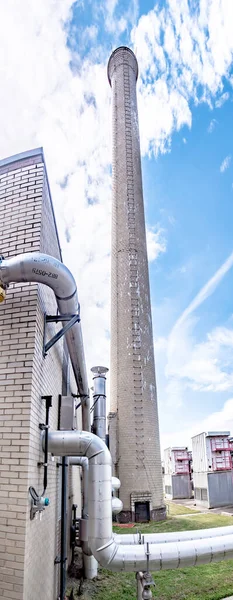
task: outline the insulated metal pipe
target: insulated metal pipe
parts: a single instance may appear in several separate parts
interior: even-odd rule
[[[61,505],[61,553],[60,576],[60,592],[61,600],[64,600],[65,596],[66,582],[67,556],[67,482],[68,476],[67,472],[68,466],[68,462],[65,457],[62,457],[62,482]]]
[[[79,312],[79,307],[76,284],[72,274],[62,262],[48,255],[39,253],[24,253],[14,257],[0,260],[0,286],[7,287],[10,283],[17,282],[32,282],[45,284],[51,288],[55,295],[60,315],[75,315]],[[65,334],[69,353],[79,393],[82,399],[82,425],[84,430],[90,431],[90,404],[88,384],[81,326],[77,321]]]
[[[112,498],[112,513],[115,515],[119,514],[122,511],[123,507],[123,502],[118,498],[114,496]]]
[[[223,527],[211,528],[197,530],[181,531],[177,532],[142,534],[138,533],[132,534],[114,534],[115,539],[118,544],[125,545],[136,545],[142,543],[158,544],[161,543],[175,542],[208,538],[219,537],[227,535],[233,535],[233,526],[227,526]]]
[[[84,456],[70,456],[69,459],[69,464],[72,465],[82,466],[83,484],[83,492],[82,515],[82,519],[88,522],[88,462],[88,458]],[[82,541],[81,539],[81,543],[83,552],[83,560],[84,572],[86,579],[90,580],[97,577],[98,568],[98,564],[90,549],[87,541]]]
[[[121,482],[120,481],[117,477],[113,476],[112,477],[112,490],[114,491],[119,490],[121,486]]]
[[[88,519],[88,461],[87,457],[83,456],[73,456],[69,457],[69,464],[72,465],[82,466],[83,486],[82,485],[83,490],[82,515],[83,520],[84,519]]]
[[[82,519],[88,519],[88,470],[89,466],[88,462],[89,462],[87,458],[83,456],[70,456],[69,459],[69,464],[72,465],[82,466],[83,482],[83,494],[82,515]],[[122,511],[123,507],[122,501],[118,498],[112,496],[112,514],[118,514]],[[119,489],[120,485],[120,480],[112,476],[112,489]]]
[[[148,567],[148,544],[129,545],[120,545],[113,536],[112,529],[112,518],[111,495],[112,482],[111,467],[111,456],[106,446],[101,439],[91,433],[74,431],[57,431],[48,433],[48,448],[54,455],[61,456],[81,455],[89,458],[89,487],[88,491],[89,523],[89,545],[94,556],[102,566],[113,571],[124,571],[133,572],[146,571]],[[184,568],[233,558],[233,540],[231,535],[226,535],[210,538],[184,541],[153,544],[149,547],[150,557],[150,571],[157,571],[164,569]]]
[[[93,410],[94,414],[93,425],[93,433],[100,437],[105,443],[106,439],[106,378],[105,376],[108,371],[108,368],[99,366],[96,366],[91,369],[93,376],[94,393],[93,394]]]

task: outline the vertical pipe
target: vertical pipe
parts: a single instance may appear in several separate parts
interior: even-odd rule
[[[68,461],[67,457],[62,457],[62,461],[61,465],[62,473],[61,507],[61,539],[60,572],[60,600],[64,600],[65,596],[66,586],[66,575],[67,553],[67,473]],[[62,382],[62,395],[66,395],[68,391],[69,369],[69,359],[67,346],[64,340],[63,355]]]
[[[77,505],[75,504],[73,504],[72,509],[73,513],[72,528],[72,536],[73,534],[72,543],[72,557],[71,562],[73,565],[74,561],[74,555],[76,539],[76,515]]]
[[[86,521],[88,520],[88,471],[89,467],[87,458],[83,456],[81,457],[76,456],[72,456],[70,459],[70,465],[79,465],[82,467],[83,481],[83,496],[82,515],[82,519]],[[82,539],[83,563],[84,570],[84,574],[85,578],[90,580],[97,576],[97,562],[92,553],[89,547],[88,542]]]
[[[47,488],[48,474],[48,439],[49,419],[49,411],[52,405],[52,396],[42,396],[42,399],[44,399],[46,403],[46,409],[45,430],[45,441],[44,462],[44,470],[43,487],[43,491],[42,496],[43,496]]]
[[[142,572],[138,572],[136,573],[137,591],[137,600],[142,600],[142,596],[143,588],[142,584],[143,574]]]
[[[106,379],[105,375],[109,370],[105,367],[98,366],[91,369],[91,370],[94,375],[93,380],[94,387],[93,402],[94,409],[93,432],[105,442],[106,442]]]
[[[67,467],[68,465],[66,457],[62,457],[62,483],[61,506],[61,554],[60,577],[60,600],[64,600],[65,596],[66,580],[66,563],[67,559],[66,552],[66,542],[67,526],[66,521],[67,521],[66,517],[67,503],[66,493],[67,487]]]

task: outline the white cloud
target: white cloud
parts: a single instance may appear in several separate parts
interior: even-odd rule
[[[138,58],[140,67],[139,98],[140,121],[143,153],[156,153],[169,151],[171,144],[171,136],[174,130],[178,130],[185,124],[191,128],[192,118],[190,108],[190,100],[207,102],[211,108],[216,94],[221,94],[216,105],[221,106],[228,98],[228,92],[223,93],[224,77],[231,82],[231,77],[229,72],[232,61],[233,45],[232,31],[233,5],[232,1],[212,0],[201,0],[195,5],[184,0],[169,0],[161,11],[158,4],[146,15],[141,16],[131,35],[132,42]],[[161,37],[165,41],[161,45]]]
[[[219,99],[215,102],[215,107],[217,108],[221,108],[224,103],[228,100],[230,96],[229,92],[225,92],[225,93],[221,95]]]
[[[161,436],[161,446],[162,450],[170,446],[188,445],[191,450],[191,438],[196,435],[202,432],[215,431],[229,431],[233,435],[233,398],[229,398],[224,404],[221,410],[211,413],[207,418],[196,420],[193,424],[176,431]]]
[[[122,34],[130,27],[135,25],[138,14],[138,0],[132,0],[128,3],[126,11],[122,11],[122,7],[117,11],[119,0],[104,0],[103,4],[97,7],[102,9],[104,17],[104,27],[106,31],[114,36],[112,41],[114,41],[115,45],[119,45],[119,39]]]
[[[214,130],[216,126],[217,122],[217,120],[216,119],[212,119],[210,122],[210,123],[207,130],[208,133],[212,133]]]
[[[65,0],[61,3],[56,3],[52,0],[42,0],[38,3],[27,0],[20,6],[11,0],[0,11],[0,29],[1,43],[0,66],[1,73],[0,158],[35,147],[43,145],[61,241],[64,261],[73,272],[76,279],[81,303],[82,321],[88,368],[100,360],[109,362],[109,271],[111,184],[109,166],[111,151],[111,117],[110,104],[111,94],[106,74],[107,54],[102,64],[83,60],[78,69],[71,70],[70,65],[75,57],[67,46],[67,23],[71,15],[72,0]],[[87,34],[95,38],[96,30],[88,28]],[[65,231],[70,239],[70,244],[66,242]]]
[[[197,343],[193,335],[195,321],[191,319],[187,319],[180,329],[173,330],[168,341],[166,374],[169,379],[182,383],[183,391],[188,388],[196,391],[215,392],[224,392],[229,390],[233,390],[233,330],[224,327],[220,327],[207,334],[205,341]]]
[[[98,46],[98,28],[111,28],[111,17],[116,25],[117,0],[108,0],[107,5],[103,4],[102,20],[90,23],[69,49],[67,42],[68,23],[72,16],[73,0],[64,0],[60,3],[53,0],[41,0],[37,3],[26,0],[19,5],[13,0],[9,0],[0,6],[0,32],[1,42],[0,65],[1,73],[0,154],[2,158],[40,145],[44,148],[64,259],[76,277],[81,304],[83,329],[88,367],[100,360],[109,364],[110,233],[111,181],[109,168],[111,157],[111,94],[106,75],[106,65],[111,49]],[[137,22],[138,2],[133,0],[112,34],[113,45],[123,30],[129,31],[133,23],[132,41],[137,53],[140,70],[138,92],[142,153],[163,152],[170,148],[172,131],[180,129],[185,124],[190,128],[192,120],[190,102],[199,100],[197,93],[199,85],[203,87],[203,100],[210,102],[214,94],[223,92],[223,77],[227,77],[232,55],[232,3],[210,2],[207,11],[205,2],[201,0],[200,13],[192,15],[185,0],[170,0],[160,13],[157,7]],[[162,232],[149,229],[149,256],[153,260],[167,248]],[[83,43],[85,36],[93,43],[88,58],[80,60],[78,43]],[[164,35],[164,48],[160,45]],[[110,20],[106,25],[106,14]]]
[[[183,404],[188,390],[198,392],[225,392],[233,390],[233,329],[224,326],[218,327],[207,333],[204,339],[200,341],[195,338],[195,329],[198,319],[194,314],[204,301],[211,296],[226,274],[233,265],[233,252],[203,287],[193,300],[183,312],[176,322],[167,338],[159,338],[155,345],[155,354],[158,367],[158,376],[161,381],[161,388],[159,388],[159,397],[162,397],[163,404],[174,410]]]
[[[148,226],[146,230],[148,258],[149,262],[151,262],[157,259],[160,254],[166,252],[166,241],[164,235],[164,230],[160,228],[152,227]]]
[[[231,161],[231,155],[227,155],[229,156],[226,156],[224,160],[222,162],[220,166],[220,172],[223,173],[229,168]]]
[[[173,329],[178,329],[184,322],[187,318],[189,316],[213,293],[223,278],[231,268],[233,265],[233,252],[227,259],[216,272],[208,281],[202,288],[198,294],[197,294],[193,300],[184,311],[178,320]]]

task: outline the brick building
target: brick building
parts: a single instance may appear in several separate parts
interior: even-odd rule
[[[112,166],[113,188],[112,230],[111,339],[111,381],[109,427],[110,448],[116,474],[121,480],[120,498],[123,502],[124,508],[120,516],[121,520],[165,519],[161,464],[153,340],[147,251],[142,184],[136,89],[138,66],[135,56],[130,49],[123,47],[113,51],[108,64],[108,78],[112,89],[113,121],[113,153]]]
[[[61,484],[61,471],[57,457],[53,462],[49,454],[47,495],[51,502],[42,515],[42,520],[30,518],[31,499],[27,490],[32,486],[41,493],[43,489],[43,467],[37,465],[45,460],[41,447],[41,434],[39,423],[45,423],[45,401],[40,398],[44,395],[52,395],[52,407],[50,411],[50,431],[58,428],[59,394],[76,393],[76,386],[66,353],[63,338],[52,347],[45,358],[43,357],[44,313],[54,315],[57,311],[57,304],[52,290],[40,284],[22,283],[11,285],[7,292],[6,301],[0,305],[0,333],[1,337],[0,354],[0,411],[1,415],[0,432],[1,441],[0,464],[0,502],[1,506],[0,523],[0,595],[3,600],[32,600],[44,598],[53,600],[59,596],[59,577],[60,565],[53,562],[60,554]],[[61,260],[61,254],[42,148],[0,161],[0,215],[1,231],[0,252],[5,258],[28,252],[43,252]],[[73,467],[69,479],[68,524],[74,499],[80,508],[80,480],[78,467]],[[47,327],[47,335],[52,337],[60,325],[50,322]],[[69,557],[69,529],[68,525],[67,549]],[[80,408],[77,417],[81,428]]]

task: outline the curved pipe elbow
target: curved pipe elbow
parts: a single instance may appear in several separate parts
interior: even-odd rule
[[[87,457],[89,461],[92,461],[92,464],[111,466],[111,455],[105,443],[98,437],[90,432],[73,430],[75,431],[51,431],[48,435],[48,451],[57,456],[83,456]],[[42,447],[44,451],[44,441],[45,437],[43,432],[42,437]]]
[[[175,543],[166,543],[150,546],[150,567],[151,571],[167,570],[195,566],[232,559],[233,555],[233,544],[231,536],[224,536],[220,538],[202,539],[194,541],[186,541]],[[118,546],[112,538],[108,544],[96,550],[92,549],[94,556],[102,566],[113,571],[124,571],[128,572],[145,571],[147,568],[147,545],[129,546]]]
[[[76,284],[72,274],[66,266],[58,260],[48,255],[40,253],[24,253],[11,258],[3,259],[0,265],[0,279],[3,284],[8,285],[13,282],[32,282],[45,284],[53,290],[58,300],[66,300],[77,295]],[[76,296],[77,308],[78,306],[78,300]]]
[[[112,489],[111,456],[104,442],[93,434],[86,432],[71,431],[67,432],[57,431],[48,433],[48,450],[59,456],[86,456],[89,460],[88,505],[89,511],[88,534],[88,545],[96,560],[104,567],[116,571],[145,571],[147,567],[147,544],[127,545],[120,545],[113,536],[112,529]],[[232,535],[225,535],[216,537],[183,541],[173,541],[151,544],[149,549],[150,553],[150,570],[155,571],[166,569],[184,568],[233,558],[233,544]]]
[[[78,314],[79,306],[76,285],[73,275],[62,262],[48,255],[39,253],[24,253],[8,259],[3,259],[0,265],[0,285],[6,286],[14,282],[32,282],[44,284],[51,288],[55,295],[58,308],[61,315],[74,315]],[[90,431],[90,407],[89,392],[85,360],[81,327],[80,323],[76,322],[65,334],[70,357],[79,393],[85,397],[82,405],[83,427],[85,430]]]

